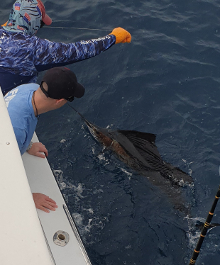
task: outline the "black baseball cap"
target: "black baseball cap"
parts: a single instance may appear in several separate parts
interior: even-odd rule
[[[40,86],[43,93],[48,97],[55,99],[59,99],[63,98],[69,101],[73,101],[74,97],[80,98],[84,95],[85,91],[84,87],[80,84],[77,81],[76,75],[69,69],[65,67],[56,67],[48,70],[45,74],[42,79],[41,86]],[[46,83],[48,87],[48,91],[46,91],[43,87],[43,82],[47,82]]]

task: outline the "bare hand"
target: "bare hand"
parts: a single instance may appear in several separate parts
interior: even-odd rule
[[[34,142],[36,143],[33,143],[31,147],[27,152],[31,155],[33,155],[39,157],[44,158],[48,156],[48,151],[45,146],[44,144],[43,146],[43,144],[39,142]]]
[[[50,198],[47,196],[43,194],[39,193],[33,193],[33,197],[35,204],[36,208],[48,213],[51,212],[48,210],[55,211],[57,207],[58,209],[58,207],[55,201]]]

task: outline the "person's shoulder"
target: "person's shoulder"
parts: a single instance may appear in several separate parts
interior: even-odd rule
[[[5,101],[6,102],[10,101],[15,98],[20,99],[18,98],[23,98],[23,99],[27,97],[28,98],[30,94],[34,91],[38,89],[39,85],[39,84],[34,83],[30,83],[28,84],[24,84],[17,87],[8,92],[4,97]]]
[[[27,92],[29,90],[36,90],[40,85],[36,83],[26,83],[28,84],[23,84],[16,87],[8,92],[5,96],[5,97],[10,94],[13,94],[17,91],[25,92],[25,91]]]
[[[30,90],[36,90],[40,85],[36,83],[26,83],[28,84],[23,84],[17,87],[19,90],[27,90],[25,91]]]
[[[29,95],[32,95],[33,91],[37,90],[39,88],[39,84],[33,83],[27,83],[29,84],[24,84],[17,87],[18,91],[18,92],[21,96],[26,97],[26,96],[29,97]]]

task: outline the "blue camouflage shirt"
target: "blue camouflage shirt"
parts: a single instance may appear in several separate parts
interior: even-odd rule
[[[38,72],[46,70],[55,67],[70,64],[93,57],[108,49],[115,43],[116,39],[114,35],[107,35],[101,38],[85,41],[81,41],[73,43],[59,43],[50,41],[46,39],[41,39],[34,35],[40,27],[41,15],[37,6],[37,0],[17,0],[14,4],[7,23],[6,26],[0,27],[0,85],[4,95],[13,88],[21,84],[32,82],[36,82]]]

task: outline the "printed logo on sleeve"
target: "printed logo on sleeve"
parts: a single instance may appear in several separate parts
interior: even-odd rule
[[[18,91],[18,88],[14,89],[7,93],[4,98],[6,105],[7,109],[10,102],[16,95]]]

